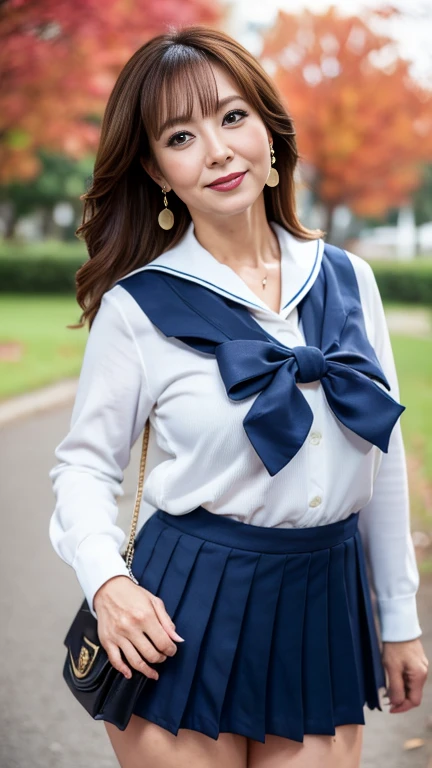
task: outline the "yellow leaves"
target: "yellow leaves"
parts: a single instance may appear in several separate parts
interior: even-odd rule
[[[424,739],[420,738],[413,738],[406,740],[404,743],[404,750],[409,750],[416,749],[420,747],[424,746],[425,742]]]

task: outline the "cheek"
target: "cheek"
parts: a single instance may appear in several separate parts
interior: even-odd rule
[[[167,178],[172,187],[179,190],[183,189],[186,190],[191,187],[195,186],[198,182],[200,177],[201,166],[198,158],[196,157],[192,147],[185,151],[180,151],[171,155],[169,162],[169,171],[167,174]]]
[[[251,162],[256,167],[267,167],[270,161],[270,151],[266,133],[263,131],[262,126],[256,126],[243,134],[239,151],[240,154]]]

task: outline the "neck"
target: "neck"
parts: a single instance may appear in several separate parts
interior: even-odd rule
[[[280,260],[280,252],[278,239],[268,221],[264,210],[255,211],[253,207],[239,216],[223,216],[219,220],[207,219],[198,215],[193,216],[195,236],[202,246],[208,251],[220,262],[236,270],[247,269],[259,272],[264,277],[266,270],[275,266]]]

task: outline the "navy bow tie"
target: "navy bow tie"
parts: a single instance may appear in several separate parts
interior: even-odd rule
[[[387,452],[391,428],[404,409],[370,379],[370,361],[359,353],[339,351],[327,355],[315,346],[299,346],[288,348],[279,344],[257,340],[232,340],[218,345],[215,354],[228,396],[233,400],[241,400],[260,392],[242,423],[249,439],[271,475],[275,474],[293,458],[304,443],[312,425],[313,413],[296,382],[305,383],[320,380],[329,405],[339,420],[357,434]]]
[[[320,381],[329,405],[338,420],[366,440],[387,452],[391,432],[397,420],[405,409],[375,382],[380,382],[386,389],[390,387],[374,351],[367,337],[355,273],[345,252],[326,244],[320,271],[313,285],[297,307],[307,346],[287,347],[269,334],[256,322],[246,307],[199,284],[179,277],[149,269],[125,278],[118,283],[129,291],[153,323],[168,337],[175,337],[197,350],[215,355],[228,397],[236,401],[258,394],[243,422],[248,438],[271,476],[280,471],[296,454],[303,444],[311,428],[313,416],[310,406],[297,384]]]

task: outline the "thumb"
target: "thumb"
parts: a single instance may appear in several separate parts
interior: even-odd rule
[[[183,642],[184,638],[177,634],[175,630],[175,625],[167,612],[163,601],[160,597],[152,596],[151,601],[154,608],[156,614],[162,626],[170,637],[176,641]]]

